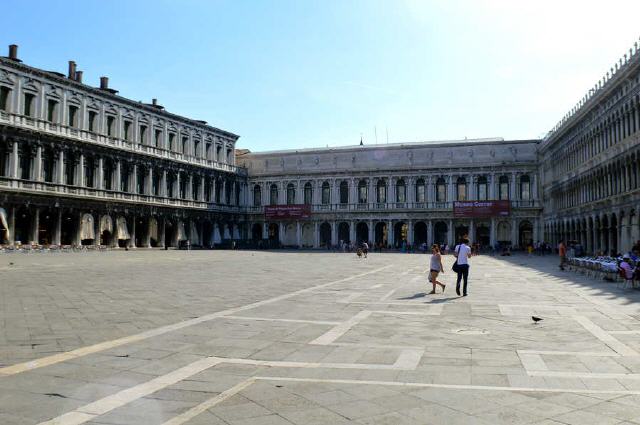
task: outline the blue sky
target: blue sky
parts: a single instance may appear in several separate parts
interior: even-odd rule
[[[110,85],[127,98],[149,102],[154,97],[171,112],[199,119],[242,136],[237,147],[262,150],[359,144],[361,133],[365,143],[375,143],[375,128],[379,143],[398,142],[484,137],[541,138],[588,89],[639,39],[640,2],[610,0],[605,3],[586,1],[509,1],[471,0],[423,1],[383,0],[355,1],[343,0],[201,1],[41,0],[19,1],[3,0],[2,44],[18,43],[20,57],[29,65],[66,73],[67,60],[76,60],[87,84],[98,85],[100,75],[110,76]]]

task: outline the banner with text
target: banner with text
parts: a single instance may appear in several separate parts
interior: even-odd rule
[[[297,204],[293,205],[270,205],[264,207],[265,218],[270,219],[294,219],[309,218],[311,215],[311,205],[303,204]]]
[[[499,217],[508,216],[510,213],[510,201],[506,200],[495,200],[493,201],[455,201],[453,204],[453,216],[457,218],[478,218]]]

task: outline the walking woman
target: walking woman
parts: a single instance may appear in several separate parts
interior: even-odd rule
[[[460,285],[462,279],[464,281],[463,290],[463,296],[467,296],[467,288],[469,269],[469,258],[472,251],[468,245],[470,241],[466,238],[463,238],[460,244],[455,247],[454,253],[457,259],[454,265],[454,270],[457,274],[456,291],[457,295],[460,296]]]
[[[436,285],[441,285],[443,293],[445,289],[445,285],[437,280],[438,274],[442,271],[444,274],[444,269],[442,263],[441,255],[439,246],[437,244],[433,244],[431,248],[432,250],[432,255],[430,261],[430,272],[429,279],[433,286],[432,290],[429,294],[436,294]]]

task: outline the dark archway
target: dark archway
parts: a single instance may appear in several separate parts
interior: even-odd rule
[[[325,246],[327,247],[331,245],[331,226],[329,223],[325,222],[320,225],[319,233],[320,232],[319,236],[321,246]]]
[[[349,231],[350,230],[349,225],[347,222],[340,222],[338,228],[338,240],[341,241],[346,242],[350,242],[350,238]]]
[[[408,225],[404,222],[397,222],[394,226],[394,239],[393,243],[396,248],[399,248],[406,244],[407,240],[408,232]]]
[[[14,239],[16,243],[20,242],[22,244],[29,244],[32,238],[31,233],[32,224],[33,218],[31,213],[28,208],[23,206],[16,210],[15,216],[14,233]]]
[[[428,230],[427,225],[421,221],[414,224],[414,243],[417,247],[428,241]]]
[[[528,221],[522,221],[519,226],[519,235],[518,242],[520,248],[524,248],[528,246],[533,243],[533,228],[532,224]]]
[[[280,240],[279,237],[279,225],[276,223],[270,223],[268,229],[268,236],[270,241],[274,241],[277,242]]]
[[[615,213],[611,214],[610,229],[611,245],[610,249],[612,254],[617,256],[618,252],[618,221]]]
[[[177,228],[175,224],[172,220],[168,219],[165,219],[165,225],[164,229],[165,235],[165,246],[167,247],[171,247],[175,246],[176,232]]]
[[[481,247],[485,247],[490,245],[490,230],[488,226],[486,225],[479,225],[476,229],[475,241],[473,242],[479,243]]]
[[[77,232],[78,222],[78,217],[76,217],[70,213],[63,213],[61,225],[61,245],[75,245],[75,237]]]
[[[434,228],[433,242],[443,246],[447,241],[448,228],[445,222],[440,221],[435,223]]]
[[[52,244],[53,239],[57,222],[58,213],[49,209],[45,209],[39,212],[39,218],[38,239],[37,243],[41,245],[48,245]]]
[[[457,225],[455,228],[455,243],[457,244],[464,236],[469,237],[469,227],[465,225]]]
[[[254,223],[252,227],[252,240],[254,241],[258,241],[262,239],[263,231],[263,229],[262,224],[258,223]]]
[[[375,242],[377,245],[381,244],[385,247],[388,243],[388,239],[387,237],[388,233],[387,230],[387,226],[385,222],[379,222],[375,224],[374,232]]]
[[[135,229],[134,241],[136,247],[146,247],[145,238],[147,231],[148,224],[146,220],[141,217],[136,218]]]
[[[363,222],[359,222],[356,226],[356,242],[359,243],[368,242],[369,235],[368,234],[369,227],[368,227],[367,223]]]

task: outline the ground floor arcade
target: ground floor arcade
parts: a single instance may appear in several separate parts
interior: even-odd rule
[[[525,247],[530,243],[538,240],[538,219],[534,217],[519,217],[476,219],[454,219],[445,217],[429,219],[407,219],[403,218],[393,219],[312,219],[292,221],[249,220],[250,238],[255,241],[260,240],[268,240],[287,247],[296,247],[319,248],[340,245],[345,242],[359,244],[366,241],[371,245],[399,248],[407,245],[419,246],[425,243],[453,244],[464,235],[468,235],[473,243],[477,243],[485,247],[494,247],[499,244],[514,247]]]
[[[0,245],[52,245],[63,246],[100,245],[113,248],[158,247],[178,247],[187,243],[191,246],[210,247],[227,241],[246,239],[246,233],[244,223],[240,217],[203,211],[193,211],[124,205],[89,205],[63,201],[49,202],[21,201],[0,202]]]

